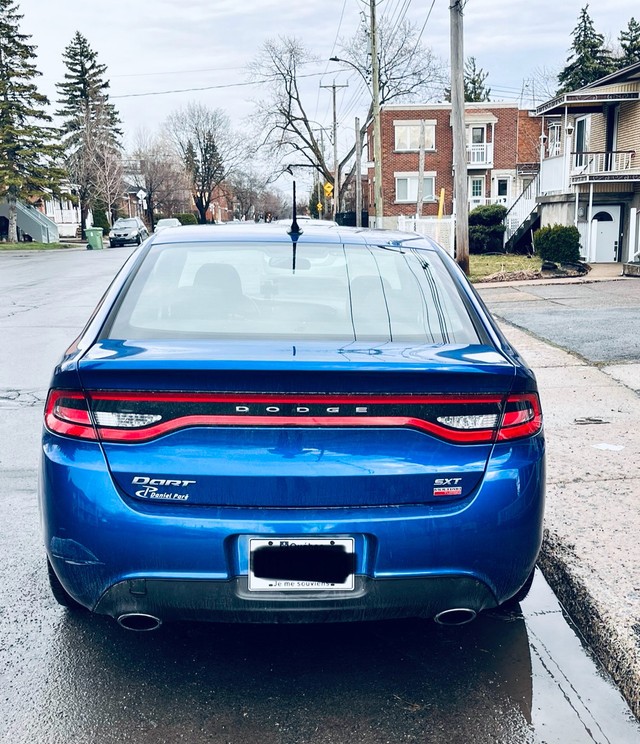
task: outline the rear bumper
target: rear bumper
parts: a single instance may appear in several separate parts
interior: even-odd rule
[[[350,620],[432,615],[455,607],[479,610],[507,601],[524,584],[536,561],[541,542],[544,499],[544,439],[539,437],[495,448],[481,486],[468,498],[446,504],[412,504],[371,507],[284,509],[212,507],[141,503],[124,497],[113,482],[98,444],[75,441],[47,433],[44,439],[40,494],[46,550],[58,577],[70,596],[89,609],[114,616],[139,611],[166,619],[181,618],[241,621]],[[276,596],[246,591],[250,536],[354,536],[358,585],[355,592],[307,597],[303,594]]]
[[[128,613],[142,613],[156,617],[163,621],[184,620],[255,623],[290,623],[364,621],[413,617],[431,618],[443,610],[465,608],[478,612],[496,605],[496,600],[487,586],[473,577],[456,576],[402,579],[377,579],[357,575],[354,591],[322,595],[271,593],[248,592],[247,578],[243,576],[226,581],[198,581],[146,579],[123,581],[109,588],[95,607],[95,612],[117,618]]]

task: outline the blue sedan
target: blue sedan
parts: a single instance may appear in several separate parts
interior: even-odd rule
[[[237,225],[221,227],[181,227],[156,233],[128,259],[84,329],[55,368],[46,405],[42,446],[40,499],[50,582],[54,597],[68,608],[110,615],[126,628],[151,631],[165,621],[186,619],[243,622],[302,622],[358,620],[420,616],[451,624],[468,622],[480,611],[523,598],[529,586],[541,542],[544,495],[544,440],[535,376],[501,334],[456,264],[435,243],[414,234],[332,227],[289,230],[284,225]]]

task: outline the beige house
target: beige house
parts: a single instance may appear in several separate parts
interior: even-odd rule
[[[540,175],[507,214],[507,240],[516,240],[521,229],[555,224],[574,225],[580,230],[583,258],[589,262],[640,263],[640,63],[636,63],[578,90],[560,95],[538,107],[534,112],[540,123]]]

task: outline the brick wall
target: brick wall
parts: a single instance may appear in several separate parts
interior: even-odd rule
[[[451,108],[448,104],[414,107],[384,107],[381,111],[383,195],[385,217],[396,217],[400,215],[415,215],[415,203],[397,203],[395,197],[395,173],[417,173],[419,168],[419,155],[418,151],[400,152],[395,151],[395,136],[394,121],[435,121],[435,149],[425,152],[424,168],[425,174],[435,172],[434,200],[423,204],[423,216],[437,216],[440,189],[444,188],[444,214],[451,214],[453,206],[453,145],[451,123]],[[493,168],[502,171],[515,171],[517,162],[538,162],[537,132],[534,139],[536,147],[530,147],[523,153],[532,160],[521,161],[518,151],[518,126],[526,127],[529,133],[530,122],[520,125],[520,113],[517,106],[470,105],[465,109],[468,115],[479,114],[496,120],[487,126],[487,142],[493,142]],[[485,177],[485,197],[491,197],[491,168],[476,168],[470,174]],[[370,125],[367,137],[369,160],[373,161],[373,129]],[[373,163],[368,172],[371,195],[374,173]],[[373,199],[370,203],[370,213],[374,215]],[[536,128],[540,121],[534,120]]]

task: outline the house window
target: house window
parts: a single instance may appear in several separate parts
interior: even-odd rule
[[[507,197],[508,193],[509,179],[505,178],[498,178],[497,181],[497,197]]]
[[[406,176],[396,177],[395,181],[396,185],[396,202],[409,202],[416,203],[418,196],[418,175],[414,176]],[[425,176],[423,190],[423,202],[434,201],[435,185],[435,176]]]
[[[415,124],[397,124],[394,126],[395,132],[395,151],[418,151],[420,148],[420,135],[421,127],[419,122]],[[425,150],[435,150],[435,124],[425,124]]]
[[[485,143],[485,127],[471,127],[471,144],[481,144]]]
[[[555,123],[549,126],[548,153],[548,157],[555,157],[561,154],[561,123]]]
[[[475,198],[476,197],[484,197],[484,178],[471,178],[471,196]]]

